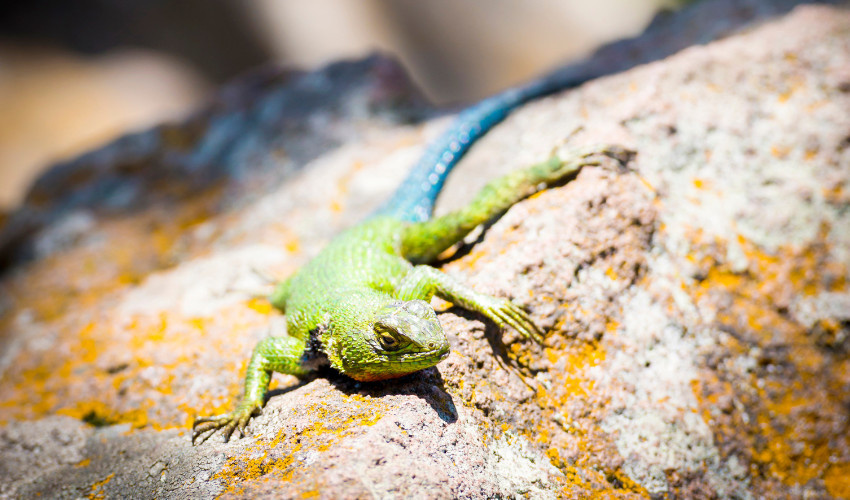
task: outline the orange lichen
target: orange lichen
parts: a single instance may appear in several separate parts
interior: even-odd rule
[[[715,375],[708,375],[692,386],[700,401],[702,417],[712,424],[718,442],[748,443],[749,448],[739,451],[739,459],[748,459],[755,486],[763,492],[773,491],[773,482],[787,486],[813,484],[847,468],[850,456],[850,439],[846,422],[842,381],[834,376],[840,363],[840,356],[815,344],[815,337],[782,310],[795,297],[806,297],[829,291],[844,291],[846,281],[832,278],[846,276],[847,270],[841,264],[830,261],[824,245],[813,245],[801,248],[783,247],[769,253],[739,236],[736,243],[743,251],[748,263],[744,271],[733,270],[711,257],[725,255],[724,242],[702,242],[701,256],[692,260],[707,269],[702,280],[686,288],[697,303],[725,304],[716,314],[715,322],[720,329],[734,333],[725,342],[725,348],[738,355],[750,355],[754,346],[770,352],[764,363],[782,369],[770,371],[760,368],[745,378],[732,383]]]
[[[310,422],[306,427],[297,429],[290,435],[285,430],[281,431],[271,440],[260,439],[246,450],[240,452],[238,456],[230,457],[219,472],[213,477],[224,482],[225,489],[222,494],[246,494],[247,483],[269,475],[282,482],[292,482],[297,470],[304,470],[295,464],[295,459],[302,450],[326,451],[341,440],[377,423],[383,417],[381,403],[373,400],[368,402],[361,396],[355,394],[348,397],[350,404],[345,413],[332,411],[322,404],[313,404],[303,410],[309,415]],[[299,477],[300,482],[317,481],[321,476],[307,474]]]
[[[850,463],[831,465],[828,469],[823,478],[825,486],[829,494],[835,498],[850,499]]]
[[[188,414],[205,414],[207,407],[217,408],[228,403],[220,395],[203,399],[204,408],[196,408],[174,394],[185,394],[186,379],[175,375],[184,372],[198,355],[198,345],[212,353],[217,351],[231,353],[235,346],[245,354],[232,364],[233,381],[228,393],[232,396],[238,395],[240,369],[252,346],[252,341],[242,336],[209,338],[208,331],[215,330],[227,332],[256,330],[267,324],[268,317],[240,304],[235,304],[219,310],[214,318],[184,317],[175,312],[164,312],[154,315],[137,315],[128,320],[105,316],[103,320],[86,322],[76,330],[62,329],[52,348],[34,355],[24,350],[14,362],[18,370],[9,374],[0,394],[0,420],[14,419],[33,419],[56,413],[82,419],[94,425],[128,423],[135,428],[146,427],[158,428],[184,427]]]
[[[786,158],[792,150],[792,148],[788,146],[780,145],[774,145],[770,147],[771,156],[772,154],[775,158],[782,159]]]
[[[90,401],[80,401],[72,406],[59,408],[54,413],[69,416],[84,421],[94,426],[98,426],[110,425],[118,423],[126,423],[130,424],[135,428],[141,428],[147,426],[150,422],[145,408],[140,408],[124,412],[120,412],[102,402],[88,400]]]
[[[290,253],[297,253],[300,249],[300,244],[298,238],[292,238],[288,239],[284,246],[285,249]]]
[[[249,300],[246,304],[248,308],[261,314],[266,315],[272,313],[274,309],[271,304],[267,299],[254,298],[254,299]]]
[[[580,466],[585,474],[593,474],[595,452],[610,445],[608,437],[592,424],[583,421],[589,414],[574,420],[563,410],[570,407],[597,408],[604,407],[605,402],[602,395],[597,392],[585,373],[590,368],[598,365],[605,360],[606,354],[599,342],[578,342],[561,349],[545,348],[545,355],[552,364],[563,363],[565,368],[549,371],[554,377],[550,389],[537,387],[535,401],[543,410],[542,417],[533,428],[523,432],[526,437],[543,445],[551,464],[557,467],[565,474],[567,487],[572,491],[588,491],[620,497],[632,494],[647,497],[647,492],[630,480],[620,480],[626,476],[619,471],[595,472],[598,476],[590,485],[577,471]],[[557,448],[548,445],[557,427],[567,427],[571,436],[579,440],[579,449],[586,451],[575,459],[565,459]],[[605,328],[613,333],[619,325],[612,321]]]
[[[566,364],[567,368],[563,374],[562,386],[565,390],[565,397],[580,396],[587,396],[589,392],[593,390],[593,382],[587,379],[583,375],[584,370],[590,367],[595,366],[602,362],[605,358],[605,352],[596,342],[588,342],[580,345],[570,352],[566,353]],[[561,404],[566,403],[562,399]]]
[[[850,195],[843,184],[836,184],[828,189],[823,189],[822,194],[827,202],[835,204],[845,204],[850,203]]]
[[[116,474],[112,473],[100,481],[96,482],[90,486],[90,490],[86,497],[90,500],[101,500],[106,498],[106,494],[103,490],[104,486],[110,482]]]

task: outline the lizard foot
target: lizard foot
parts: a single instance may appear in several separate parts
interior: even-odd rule
[[[578,163],[582,163],[586,166],[606,167],[621,171],[626,169],[628,164],[635,156],[635,151],[616,144],[600,145],[577,149],[571,153],[566,153],[562,160],[566,163],[574,162]],[[609,162],[605,162],[603,157],[607,157],[614,161],[613,165]]]
[[[608,157],[616,161],[616,169],[619,171],[628,171],[628,165],[634,158],[637,152],[620,145],[606,145],[599,149],[597,153]]]
[[[592,166],[601,167],[621,171],[626,170],[628,164],[635,155],[634,151],[618,145],[608,144],[610,145],[598,145],[574,149],[569,149],[563,152],[556,152],[553,156],[550,164],[554,168],[551,175],[555,179],[572,173],[583,167]]]
[[[539,344],[543,344],[543,333],[534,323],[525,311],[508,299],[490,297],[487,303],[481,305],[480,311],[502,328],[509,326],[519,332],[523,337],[532,339]]]
[[[222,433],[224,438],[224,443],[228,442],[235,430],[239,430],[239,438],[244,437],[245,433],[245,428],[251,417],[258,413],[259,407],[255,405],[250,405],[240,404],[232,411],[221,415],[205,417],[199,417],[195,419],[193,424],[192,445],[201,444],[214,434],[219,429],[223,429]]]

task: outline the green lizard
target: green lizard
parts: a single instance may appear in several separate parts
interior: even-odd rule
[[[482,314],[501,327],[510,326],[527,338],[542,342],[542,334],[526,313],[511,301],[479,293],[463,285],[437,269],[421,264],[434,260],[439,254],[459,241],[473,229],[499,215],[520,200],[575,173],[584,166],[598,165],[605,155],[625,164],[631,152],[614,146],[572,153],[565,157],[555,154],[546,161],[508,174],[488,184],[467,207],[431,220],[414,221],[396,214],[414,214],[423,201],[412,198],[401,204],[394,202],[363,222],[340,235],[311,261],[288,279],[277,286],[270,298],[271,304],[287,314],[287,336],[266,338],[256,346],[247,369],[242,398],[233,411],[219,416],[196,418],[193,427],[193,441],[202,442],[221,428],[226,442],[236,429],[242,437],[247,421],[262,408],[272,371],[301,376],[327,364],[356,380],[373,381],[397,377],[435,365],[449,354],[449,343],[429,302],[435,295],[456,305]],[[428,212],[435,196],[428,191]]]
[[[589,78],[573,78],[568,68],[488,98],[461,112],[447,131],[431,144],[395,193],[375,215],[336,238],[310,262],[277,287],[270,298],[271,304],[287,314],[287,336],[266,338],[256,346],[247,369],[242,398],[231,413],[195,419],[192,440],[202,442],[221,428],[226,442],[237,428],[242,436],[249,419],[261,409],[273,371],[302,376],[326,364],[357,380],[372,381],[402,376],[437,364],[449,354],[449,344],[429,301],[435,295],[464,308],[481,313],[501,327],[511,326],[525,337],[542,343],[542,334],[523,310],[508,300],[481,294],[459,283],[433,267],[423,265],[459,241],[473,229],[499,215],[521,199],[578,171],[583,166],[596,165],[605,154],[625,163],[630,153],[619,147],[602,148],[562,157],[555,154],[547,161],[507,175],[488,184],[467,208],[430,220],[433,205],[449,173],[474,142],[523,102],[583,83]]]

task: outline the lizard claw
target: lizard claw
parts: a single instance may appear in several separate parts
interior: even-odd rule
[[[553,155],[557,160],[552,163],[553,168],[552,179],[555,180],[589,166],[606,168],[610,170],[626,171],[628,163],[632,160],[636,153],[628,148],[614,144],[607,144],[583,147],[575,149],[566,149]]]
[[[604,155],[616,161],[620,170],[628,170],[628,164],[636,156],[636,151],[617,145],[609,145],[602,148],[599,152]]]
[[[525,311],[511,301],[506,299],[495,299],[492,303],[485,307],[483,313],[492,320],[499,326],[503,328],[509,326],[526,338],[529,338],[539,344],[543,344],[543,332],[534,323]]]
[[[234,432],[238,429],[240,438],[245,437],[245,429],[251,417],[256,414],[258,407],[251,405],[245,405],[239,404],[235,410],[221,415],[205,417],[199,417],[194,420],[193,424],[192,445],[199,444],[204,442],[215,433],[219,429],[223,429],[222,434],[226,444]]]
[[[628,163],[632,160],[636,153],[635,151],[619,145],[613,144],[606,144],[587,147],[565,153],[564,163],[574,162],[583,164],[585,166],[593,166],[610,167],[610,162],[605,162],[602,157],[607,157],[615,161],[617,170],[626,170]]]

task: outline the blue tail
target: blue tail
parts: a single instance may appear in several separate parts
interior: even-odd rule
[[[526,102],[560,90],[577,86],[591,79],[590,77],[580,78],[556,72],[524,86],[512,88],[494,96],[485,99],[461,112],[447,131],[429,145],[420,159],[390,199],[374,215],[385,215],[406,221],[417,222],[428,220],[431,215],[435,201],[449,173],[475,141],[504,119],[513,109]]]

